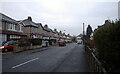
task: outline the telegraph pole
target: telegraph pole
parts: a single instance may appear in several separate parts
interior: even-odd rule
[[[83,44],[85,44],[85,33],[84,26],[84,22],[83,24]]]
[[[84,22],[83,25],[83,35],[85,35],[84,26]]]

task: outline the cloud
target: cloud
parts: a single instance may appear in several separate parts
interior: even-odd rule
[[[63,2],[63,1],[66,2],[68,2],[78,1],[83,2],[118,2],[120,0],[59,0]],[[38,1],[38,2],[43,0],[0,0],[3,2],[34,2]],[[52,1],[59,1],[57,0],[48,0],[49,2]],[[46,1],[47,0],[45,0],[45,1]]]
[[[116,19],[117,15],[117,2],[99,2],[100,0],[98,2],[95,2],[95,0],[61,0],[29,0],[31,1],[25,0],[18,0],[20,1],[12,0],[4,0],[2,3],[2,8],[3,8],[2,12],[6,14],[12,18],[15,18],[17,20],[21,19],[22,20],[30,16],[32,17],[34,22],[39,22],[43,24],[48,24],[50,28],[57,28],[58,30],[62,30],[62,31],[66,30],[67,33],[71,33],[72,34],[77,35],[81,33],[82,33],[82,24],[84,21],[85,25],[85,29],[86,28],[88,24],[92,24],[90,25],[94,28],[93,29],[97,27],[98,25],[103,24],[103,21],[109,17],[111,19]],[[9,2],[4,2],[6,1],[11,1]],[[114,1],[113,0],[110,0],[110,1]],[[117,1],[118,0],[114,0],[115,1]],[[103,1],[107,1],[105,0]],[[12,2],[13,1],[15,2]]]
[[[40,6],[42,6],[46,9],[47,9],[55,13],[57,13],[65,10],[65,8],[63,4],[62,4],[60,0],[37,0],[38,3],[42,5]]]

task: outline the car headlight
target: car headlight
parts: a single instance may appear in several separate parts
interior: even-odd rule
[[[0,46],[1,49],[5,47],[3,45],[1,48]]]

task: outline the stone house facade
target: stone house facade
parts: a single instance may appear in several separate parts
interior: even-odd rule
[[[26,35],[23,31],[23,26],[21,25],[15,20],[1,13],[0,14],[1,18],[0,21],[1,19],[0,23],[1,27],[0,25],[0,43],[2,43],[2,42],[11,40],[20,39],[26,37]]]
[[[32,18],[31,17],[27,17],[29,18],[23,20],[17,21],[1,13],[0,12],[0,17],[1,15],[0,20],[1,20],[0,25],[0,43],[4,42],[2,41],[7,41],[12,40],[24,38],[31,39],[37,38],[38,39],[46,39],[48,40],[53,39],[58,41],[60,38],[64,38],[66,37],[62,37],[66,35],[61,32],[63,31],[58,32],[57,29],[52,30],[52,29],[49,28],[47,24],[43,27],[41,23],[37,23],[33,22]]]
[[[41,23],[37,23],[33,22],[31,17],[29,17],[26,19],[18,22],[20,23],[20,24],[24,26],[23,31],[26,35],[27,33],[27,38],[29,39],[34,38],[38,38],[42,39],[42,37],[44,34],[43,35],[44,31],[44,28],[43,28]]]

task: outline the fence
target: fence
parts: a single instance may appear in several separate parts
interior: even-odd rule
[[[102,67],[102,65],[99,60],[98,60],[94,54],[93,52],[92,54],[92,50],[87,46],[85,46],[85,51],[87,55],[88,60],[90,67],[91,71],[94,72],[98,72],[100,74],[107,74],[106,70]]]

